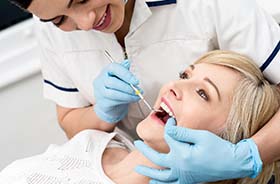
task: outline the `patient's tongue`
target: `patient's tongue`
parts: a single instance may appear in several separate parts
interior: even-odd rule
[[[169,119],[169,115],[167,115],[163,117],[162,121],[166,124],[167,120]]]
[[[170,117],[168,113],[162,109],[159,110],[163,110],[161,112],[157,112],[156,115],[157,117],[163,121],[163,123],[167,124],[166,123],[167,121],[169,117]]]
[[[163,111],[157,112],[156,111],[156,116],[160,118],[164,117],[166,114],[166,112],[162,110]],[[160,108],[160,110],[161,110],[161,109]]]

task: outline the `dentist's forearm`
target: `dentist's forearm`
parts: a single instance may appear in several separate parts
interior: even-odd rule
[[[86,129],[95,129],[109,132],[113,131],[113,130],[116,125],[114,124],[110,124],[103,121],[98,118],[95,113],[92,106],[83,108],[72,109],[59,106],[57,106],[57,114],[59,123],[61,127],[65,132],[67,136],[69,139],[79,132]]]
[[[279,159],[280,159],[280,134],[279,136],[280,128],[280,110],[278,110],[278,111],[270,121],[259,131],[252,137],[256,144],[257,144],[261,157],[262,160],[264,164],[268,164]]]

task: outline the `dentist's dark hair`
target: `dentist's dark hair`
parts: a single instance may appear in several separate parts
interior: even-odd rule
[[[8,0],[13,4],[14,4],[19,7],[26,10],[30,5],[31,4],[33,0]]]

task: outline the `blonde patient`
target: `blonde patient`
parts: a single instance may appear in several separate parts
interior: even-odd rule
[[[181,79],[168,83],[161,89],[154,107],[163,110],[163,113],[152,113],[145,119],[138,124],[137,129],[138,134],[144,142],[157,151],[165,153],[169,153],[169,148],[164,138],[164,127],[170,115],[176,118],[177,126],[211,131],[225,139],[235,143],[242,139],[250,137],[266,123],[274,114],[280,106],[280,97],[276,87],[265,80],[261,72],[247,57],[228,51],[213,51],[204,55],[192,65],[179,75]],[[134,149],[133,145],[123,136],[117,133],[108,133],[95,130],[86,130],[79,133],[68,142],[60,146],[50,146],[46,152],[40,155],[16,161],[4,169],[0,174],[0,183],[22,183],[26,184],[55,183],[87,184],[100,183],[129,183],[138,184],[149,183],[149,178],[138,174],[133,169],[138,165],[146,165],[152,167],[159,168],[144,157],[141,153]],[[269,165],[265,165],[261,174],[255,179],[248,178],[235,180],[223,181],[218,183],[251,183],[266,184],[273,174],[276,178],[276,184],[278,180],[277,162]]]

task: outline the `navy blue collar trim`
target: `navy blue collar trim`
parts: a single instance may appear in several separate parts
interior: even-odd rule
[[[62,90],[60,91],[71,92],[76,92],[80,91],[76,88],[66,88],[58,86],[55,84],[47,80],[44,80],[44,83],[48,84],[56,88],[57,89]]]
[[[146,2],[149,7],[161,6],[166,5],[172,4],[176,4],[178,2],[175,0],[161,0],[161,1],[147,2]]]
[[[260,69],[262,72],[266,69],[276,56],[280,49],[280,40],[277,45],[271,54],[265,62],[260,68]]]

